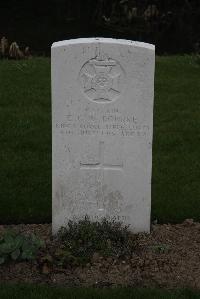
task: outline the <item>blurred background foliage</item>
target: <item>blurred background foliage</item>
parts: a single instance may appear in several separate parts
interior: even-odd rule
[[[200,4],[199,0],[51,0],[47,1],[29,0],[1,0],[0,7],[1,14],[0,21],[0,37],[5,36],[10,40],[15,41],[20,41],[20,47],[28,46],[36,52],[35,54],[44,55],[49,54],[51,44],[55,41],[72,38],[95,36],[122,38],[148,42],[156,44],[158,54],[192,53],[200,51]]]

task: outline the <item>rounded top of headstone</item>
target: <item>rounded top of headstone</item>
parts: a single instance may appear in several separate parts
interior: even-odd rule
[[[57,42],[53,43],[52,48],[60,47],[65,46],[76,44],[95,43],[114,44],[118,44],[129,45],[140,48],[145,48],[151,50],[155,50],[155,46],[152,44],[142,42],[127,40],[123,39],[105,38],[100,37],[97,37],[93,38],[83,38],[71,39]]]

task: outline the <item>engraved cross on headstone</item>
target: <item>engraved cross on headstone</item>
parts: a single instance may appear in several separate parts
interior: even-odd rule
[[[123,162],[119,163],[113,164],[115,163],[105,163],[104,161],[104,157],[105,147],[104,142],[101,141],[99,144],[99,160],[98,162],[94,162],[84,163],[80,162],[80,168],[83,169],[91,169],[114,170],[122,170],[123,166]]]
[[[102,212],[105,210],[104,201],[104,190],[103,192],[104,184],[104,170],[113,170],[122,171],[123,169],[123,164],[122,162],[118,163],[105,163],[104,154],[105,156],[105,145],[103,141],[100,141],[99,143],[98,156],[98,160],[93,162],[80,162],[80,169],[87,170],[91,170],[95,169],[100,171],[101,173],[101,178],[99,188],[100,186],[99,192],[100,196],[97,200],[97,201],[88,202],[88,203],[97,204],[99,213],[100,212]]]

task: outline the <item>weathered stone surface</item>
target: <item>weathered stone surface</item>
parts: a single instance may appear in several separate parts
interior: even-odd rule
[[[99,38],[91,38],[64,41],[52,44],[52,100],[53,174],[53,232],[55,233],[61,226],[66,225],[69,219],[79,219],[87,215],[93,220],[99,220],[104,217],[128,224],[134,232],[148,232],[150,228],[151,184],[152,153],[153,109],[155,51],[153,45],[131,41]]]

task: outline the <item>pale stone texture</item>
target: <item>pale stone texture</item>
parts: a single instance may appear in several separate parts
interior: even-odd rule
[[[153,45],[133,41],[98,38],[81,39],[70,40],[54,43],[52,47],[52,119],[53,153],[53,232],[56,233],[60,227],[66,225],[69,219],[79,219],[87,215],[93,220],[99,220],[104,217],[128,224],[133,232],[150,232],[151,184],[152,154],[154,78],[155,50]]]

